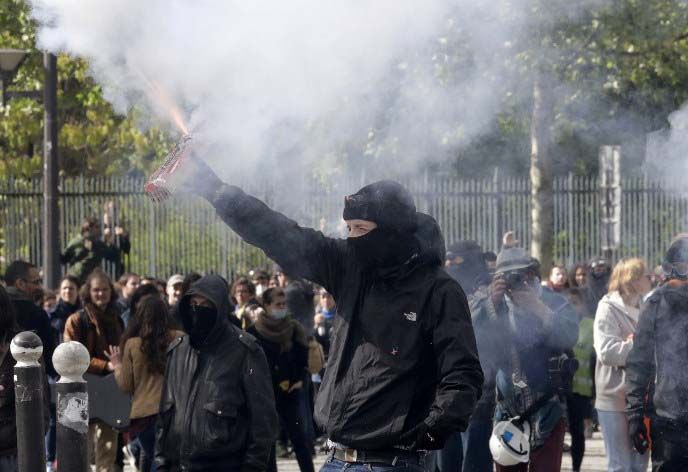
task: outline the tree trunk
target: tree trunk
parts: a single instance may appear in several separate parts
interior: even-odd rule
[[[553,171],[551,151],[551,124],[553,120],[553,86],[551,78],[547,73],[541,72],[535,79],[533,89],[533,107],[531,127],[531,152],[530,169],[531,191],[531,255],[540,261],[544,276],[552,267],[554,231],[553,218]]]

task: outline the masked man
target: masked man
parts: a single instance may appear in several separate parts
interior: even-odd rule
[[[209,275],[195,282],[180,301],[179,310],[184,329],[189,334],[170,344],[156,435],[156,462],[158,471],[195,470],[237,472],[261,472],[267,469],[273,444],[278,435],[278,422],[270,372],[263,352],[253,337],[231,324],[228,318],[228,288],[221,276]]]
[[[480,393],[483,380],[466,298],[458,284],[442,270],[444,243],[437,223],[429,215],[417,213],[411,194],[397,182],[382,181],[366,186],[346,198],[343,216],[350,234],[346,240],[331,239],[314,230],[304,228],[234,186],[224,185],[202,162],[194,161],[195,171],[185,173],[188,184],[203,181],[203,186],[194,190],[213,204],[224,221],[247,242],[261,248],[288,273],[311,281],[325,288],[333,296],[337,306],[337,315],[326,371],[315,407],[316,420],[327,434],[333,448],[324,470],[368,471],[371,463],[400,470],[417,469],[425,450],[441,448],[449,434],[465,429]]]
[[[648,449],[650,434],[652,447],[651,455],[654,472],[675,472],[688,470],[688,377],[685,370],[688,363],[688,233],[677,237],[668,249],[663,266],[667,279],[649,298],[641,310],[638,327],[633,339],[633,347],[626,362],[627,415],[632,444],[641,455]],[[649,435],[645,423],[645,416],[651,417],[651,426]]]

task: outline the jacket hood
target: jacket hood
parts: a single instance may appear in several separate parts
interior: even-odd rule
[[[442,266],[446,252],[444,239],[440,228],[437,222],[432,216],[420,212],[416,212],[417,228],[414,235],[419,244],[420,251],[419,255],[421,264]]]
[[[179,303],[179,312],[185,332],[189,333],[192,327],[190,304],[191,296],[198,295],[207,299],[214,305],[217,310],[217,325],[226,317],[229,312],[229,289],[224,279],[217,275],[209,275],[200,279],[191,285],[191,288],[184,294]]]
[[[605,303],[619,310],[626,311],[626,307],[621,296],[618,292],[612,292],[604,295],[600,301],[600,303]]]
[[[671,307],[677,310],[688,310],[688,281],[685,281],[672,279],[666,282],[656,290],[654,294],[649,298],[651,299],[657,297],[663,297]]]

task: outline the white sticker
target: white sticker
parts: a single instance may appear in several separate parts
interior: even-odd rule
[[[85,435],[88,431],[88,394],[84,392],[77,393],[59,394],[57,408],[57,422],[63,426],[74,430]]]

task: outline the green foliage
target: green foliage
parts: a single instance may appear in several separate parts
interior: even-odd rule
[[[80,59],[61,54],[58,58],[58,86],[59,132],[58,141],[62,175],[113,175],[126,173],[149,172],[157,157],[164,154],[169,145],[169,137],[162,129],[152,128],[144,131],[138,126],[136,109],[125,116],[117,115],[103,96],[101,89],[89,75],[88,64]],[[0,177],[9,175],[29,177],[39,175],[42,167],[43,109],[40,98],[13,98],[0,111]],[[36,48],[35,25],[29,15],[29,8],[24,0],[0,0],[0,48],[15,48],[27,50],[29,54],[8,91],[36,91],[40,97],[43,81],[43,56]]]
[[[555,79],[555,119],[552,124],[556,172],[588,174],[596,170],[598,147],[603,144],[622,144],[626,170],[641,162],[644,154],[644,133],[666,126],[667,115],[688,99],[688,0],[526,0],[528,11],[521,11],[523,2],[505,2],[495,18],[475,18],[475,22],[489,23],[491,28],[514,32],[501,50],[491,51],[504,67],[504,77],[483,77],[502,103],[502,112],[494,118],[486,132],[462,148],[445,168],[464,174],[490,173],[496,164],[506,172],[523,173],[529,165],[532,75],[545,70]],[[83,60],[63,55],[59,56],[59,141],[62,173],[66,175],[103,175],[150,171],[155,160],[170,146],[166,131],[156,128],[141,130],[135,109],[126,116],[118,116],[104,99],[101,89],[89,76],[88,66]],[[41,172],[43,105],[33,98],[12,99],[0,112],[0,175],[32,176]],[[41,91],[43,81],[42,56],[35,43],[35,29],[25,0],[0,0],[0,47],[24,48],[31,53],[15,78],[11,91]],[[461,27],[460,10],[437,35],[437,50],[431,52],[438,86],[449,86],[476,62],[476,55],[486,52],[469,50],[469,32]],[[354,141],[319,158],[324,173],[352,162],[352,156],[374,159],[382,153],[404,152],[395,148],[395,137],[386,137],[386,143],[376,142],[376,125],[372,123],[368,141]],[[465,123],[447,127],[446,134],[461,137]],[[316,140],[322,132],[316,122],[310,131]],[[405,58],[411,74],[416,60]]]

